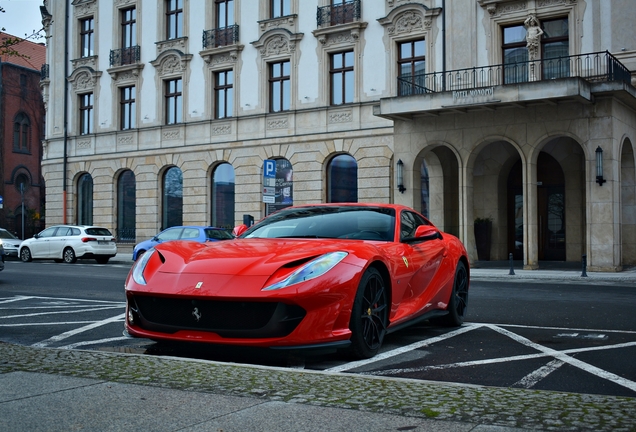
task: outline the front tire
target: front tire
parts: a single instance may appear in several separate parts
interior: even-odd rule
[[[63,250],[63,259],[66,264],[75,263],[77,259],[74,250],[69,247]]]
[[[29,248],[25,247],[21,249],[20,254],[20,259],[24,262],[31,262],[32,260],[32,256]]]
[[[351,340],[351,353],[358,359],[370,358],[377,354],[382,344],[386,331],[388,316],[388,297],[384,281],[379,271],[374,268],[369,268],[364,274],[360,282],[353,306],[350,320]]]
[[[460,261],[457,266],[456,270],[454,283],[448,305],[448,314],[444,318],[443,324],[447,326],[458,327],[463,324],[467,306],[469,281],[468,277],[468,273],[463,262]]]

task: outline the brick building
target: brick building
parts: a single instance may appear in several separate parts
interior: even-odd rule
[[[42,229],[45,190],[41,170],[41,144],[44,134],[45,111],[40,88],[41,70],[45,63],[46,49],[44,45],[23,40],[10,48],[16,53],[0,55],[0,141],[2,145],[0,149],[0,194],[3,198],[3,207],[0,211],[0,227],[7,229],[21,238],[28,238]],[[0,41],[15,37],[0,31]]]

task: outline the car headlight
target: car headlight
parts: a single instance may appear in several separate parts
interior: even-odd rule
[[[132,278],[137,284],[144,285],[147,283],[144,276],[144,271],[152,255],[156,252],[154,248],[151,248],[145,253],[135,262],[134,267],[132,273]]]
[[[288,287],[294,284],[310,280],[321,276],[331,270],[336,265],[346,257],[349,254],[345,252],[332,252],[323,255],[307,263],[295,271],[285,279],[262,289],[263,291],[276,290]]]

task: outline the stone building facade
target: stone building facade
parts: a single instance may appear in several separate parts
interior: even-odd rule
[[[245,214],[258,219],[282,205],[347,200],[405,203],[421,211],[437,225],[463,239],[473,260],[478,259],[474,220],[491,221],[490,260],[508,259],[510,252],[528,268],[539,268],[541,260],[578,261],[586,254],[589,270],[615,271],[636,263],[636,193],[634,143],[636,135],[636,95],[630,71],[636,70],[635,13],[629,0],[306,0],[213,1],[86,0],[48,1],[42,11],[48,38],[49,78],[41,82],[47,113],[43,166],[47,195],[47,224],[65,222],[102,224],[117,232],[120,239],[136,241],[148,238],[162,228],[180,223],[228,225],[241,223]],[[264,184],[264,164],[271,159],[282,174],[270,191]],[[62,18],[69,15],[67,38]]]

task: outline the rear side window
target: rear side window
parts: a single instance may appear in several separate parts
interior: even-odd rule
[[[77,228],[71,228],[71,234],[69,235],[78,236],[81,234],[81,233],[79,229]]]
[[[86,232],[88,235],[92,235],[107,236],[112,236],[111,232],[108,229],[104,228],[88,228],[87,227]]]
[[[72,235],[72,228],[68,227],[59,227],[56,233],[55,234],[56,237],[63,236],[67,236]]]
[[[233,237],[230,233],[224,230],[219,230],[221,229],[216,230],[212,229],[207,229],[205,230],[206,238],[221,240],[232,239]]]
[[[185,228],[183,232],[181,238],[182,239],[190,239],[197,238],[199,235],[199,230],[195,228]]]

